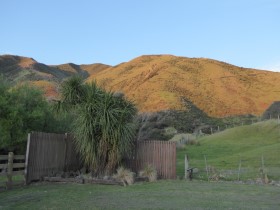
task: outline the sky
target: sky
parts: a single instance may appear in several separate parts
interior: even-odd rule
[[[209,58],[222,61],[243,67],[280,71],[280,0],[148,0],[33,0],[3,0],[0,4],[0,54],[10,54],[31,57],[40,62],[50,65],[68,63],[84,64],[101,63],[112,65],[116,65],[142,55],[159,54],[171,54],[176,56]]]

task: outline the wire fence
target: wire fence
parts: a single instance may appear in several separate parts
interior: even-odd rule
[[[216,125],[202,126],[202,128],[197,128],[193,134],[196,138],[198,138],[206,134],[214,134],[231,128],[240,127],[238,126],[252,125],[256,123],[264,122],[270,120],[277,120],[277,122],[280,126],[280,115],[273,115],[275,116],[269,115],[271,116],[267,118],[255,117],[251,119],[246,119],[228,122],[223,124],[224,125]]]
[[[230,160],[224,161],[216,156],[204,154],[200,157],[195,159],[189,159],[187,165],[184,160],[177,160],[177,178],[188,178],[188,169],[193,169],[193,178],[201,180],[216,181],[222,180],[227,181],[244,181],[265,182],[269,182],[275,180],[280,182],[280,157],[271,157],[268,153],[267,155],[246,157],[238,156],[232,156]]]

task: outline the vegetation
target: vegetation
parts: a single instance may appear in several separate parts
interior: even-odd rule
[[[177,160],[178,164],[177,169],[177,175],[184,176],[184,160],[185,154],[188,154],[190,167],[194,167],[199,169],[198,178],[207,179],[205,159],[206,159],[210,174],[208,176],[217,175],[221,175],[221,178],[228,180],[235,180],[239,179],[244,180],[261,178],[262,175],[259,169],[263,167],[267,169],[266,172],[269,179],[279,180],[280,175],[280,171],[279,167],[280,163],[279,159],[280,141],[280,125],[276,119],[252,124],[233,128],[207,136],[198,139],[199,145],[187,145],[182,149],[178,149],[177,154]]]
[[[61,91],[62,95],[61,101],[58,104],[58,108],[71,112],[75,115],[73,122],[73,131],[78,152],[80,153],[85,163],[90,169],[94,175],[99,175],[109,173],[111,175],[125,154],[126,155],[132,150],[133,142],[135,135],[135,126],[133,121],[137,111],[134,104],[124,98],[123,95],[119,94],[114,95],[114,92],[107,92],[97,86],[95,82],[88,84],[83,83],[82,77],[73,77],[63,82]]]
[[[279,197],[280,195],[279,187],[271,186],[246,185],[230,183],[209,182],[191,181],[193,182],[179,180],[177,181],[165,181],[150,183],[137,183],[129,187],[102,185],[80,184],[58,184],[32,185],[24,188],[16,189],[10,191],[0,192],[0,208],[3,209],[105,209],[185,209],[275,209],[279,209],[280,203]]]
[[[245,115],[235,116],[223,118],[218,118],[210,117],[204,112],[195,106],[192,102],[187,99],[181,99],[184,101],[185,111],[171,110],[157,112],[151,113],[140,113],[137,118],[139,126],[138,133],[138,140],[169,140],[177,135],[181,135],[185,133],[193,134],[194,137],[204,136],[202,135],[210,134],[240,125],[246,125],[251,124],[260,120],[256,116],[250,115]]]
[[[32,131],[53,132],[63,132],[67,131],[67,125],[64,120],[66,120],[64,116],[63,120],[58,120],[58,117],[54,115],[51,109],[51,105],[46,101],[41,91],[35,88],[25,84],[16,86],[13,86],[2,77],[0,77],[0,140],[0,149],[1,153],[7,153],[8,151],[12,151],[18,154],[24,154],[26,149],[27,133]]]
[[[131,171],[128,169],[123,168],[125,167],[119,167],[116,174],[114,174],[113,178],[114,178],[122,182],[124,186],[128,185],[132,185],[134,183],[135,179],[135,174]]]
[[[152,165],[148,164],[143,170],[139,172],[139,176],[142,177],[148,177],[149,182],[153,182],[157,180],[157,172],[156,170]]]

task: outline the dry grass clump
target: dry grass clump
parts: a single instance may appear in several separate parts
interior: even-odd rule
[[[157,179],[157,172],[155,168],[151,165],[150,164],[146,166],[143,170],[139,172],[139,176],[142,177],[148,177],[149,182],[155,182]]]
[[[268,175],[267,177],[268,169],[263,167],[262,167],[260,168],[259,169],[259,170],[261,177],[263,183],[268,184],[269,182]]]
[[[125,167],[120,167],[117,169],[117,173],[112,177],[119,181],[123,182],[124,186],[128,185],[132,185],[134,183],[135,179],[135,174],[131,171],[128,169],[123,168]]]

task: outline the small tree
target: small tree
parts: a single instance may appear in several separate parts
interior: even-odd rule
[[[63,83],[61,91],[61,100],[57,105],[64,110],[71,111],[75,116],[73,123],[72,130],[75,138],[76,148],[81,155],[84,162],[90,168],[94,175],[98,175],[106,173],[112,174],[124,155],[131,151],[131,147],[135,136],[135,127],[133,121],[137,111],[133,103],[127,100],[121,95],[114,95],[113,92],[108,92],[97,86],[96,81],[89,84],[84,84],[82,78],[77,77],[73,77]]]
[[[0,75],[0,150],[4,152],[10,151],[23,154],[26,149],[27,134],[32,131],[53,132],[58,131],[58,123],[54,117],[52,112],[50,106],[45,99],[41,91],[27,84],[13,86],[2,77]]]

